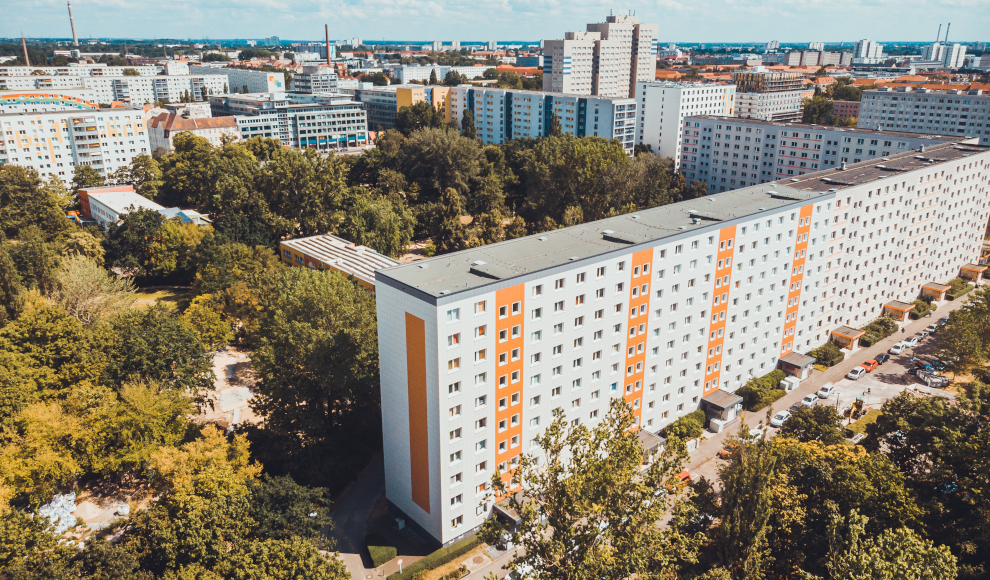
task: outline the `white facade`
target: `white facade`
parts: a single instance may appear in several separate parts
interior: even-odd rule
[[[800,119],[804,94],[803,90],[756,93],[736,92],[734,107],[736,116],[748,119],[773,120],[791,120]]]
[[[942,60],[946,68],[959,68],[965,65],[966,46],[956,43],[945,46],[944,56]]]
[[[67,89],[69,90],[39,91],[6,91],[0,92],[0,114],[19,113],[39,113],[72,110],[86,110],[98,108],[97,92],[84,89]]]
[[[864,128],[905,131],[915,133],[924,133],[965,137],[979,137],[981,145],[990,145],[990,96],[981,90],[967,91],[956,90],[942,91],[923,89],[899,88],[895,91],[884,88],[863,93],[857,127]]]
[[[101,187],[86,191],[90,210],[90,215],[101,227],[105,228],[120,221],[120,216],[135,210],[152,210],[160,212],[166,208],[138,194],[131,189],[130,191],[101,191]],[[125,189],[123,188],[105,188],[109,189]]]
[[[883,45],[877,43],[868,39],[864,39],[856,42],[853,53],[853,58],[881,58],[883,51]]]
[[[931,152],[931,163],[904,154],[889,162],[905,169],[884,180],[866,176],[826,190],[828,174],[785,185],[753,187],[382,270],[376,273],[387,499],[441,544],[456,541],[486,520],[492,506],[481,504],[495,470],[507,476],[521,453],[541,454],[534,440],[550,422],[553,409],[561,409],[569,422],[592,426],[604,416],[611,397],[622,397],[631,407],[638,427],[653,432],[699,407],[703,398],[720,390],[732,391],[776,368],[781,357],[823,345],[840,326],[860,327],[881,315],[888,301],[914,299],[924,283],[954,278],[962,265],[977,258],[987,222],[987,174],[990,151],[976,148],[966,157],[950,145]]]
[[[655,76],[655,64],[658,51],[658,24],[640,24],[637,18],[632,16],[608,16],[605,23],[588,23],[585,32],[567,32],[563,40],[548,40],[544,42],[544,54],[551,57],[550,68],[544,75],[544,91],[558,92],[616,97],[633,96],[636,82],[653,80]]]
[[[436,65],[418,66],[403,65],[392,68],[393,77],[397,79],[397,84],[407,84],[413,81],[429,81],[432,72],[436,72],[437,81],[443,81],[448,72],[453,71],[466,76],[470,80],[481,77],[487,69],[495,67],[477,66],[446,66]]]
[[[675,168],[680,166],[680,152],[681,134],[685,116],[696,115],[712,115],[728,117],[734,113],[735,86],[670,81],[637,82],[636,93],[639,119],[637,130],[636,145],[649,145],[656,154],[675,159]]]
[[[226,79],[223,84],[227,86],[227,92],[237,91],[244,92],[243,88],[247,85],[247,93],[254,93],[286,91],[284,73],[226,67],[222,68],[216,68],[200,65],[194,65],[190,67],[191,74],[208,75],[223,75]],[[224,94],[222,90],[218,92],[213,94]]]
[[[32,167],[44,178],[54,174],[67,184],[71,182],[75,165],[90,165],[105,177],[124,166],[129,165],[134,157],[141,154],[150,154],[149,141],[142,111],[133,109],[98,109],[100,110],[52,112],[40,114],[0,114],[0,133],[4,138],[0,143],[0,165],[13,164]]]
[[[0,91],[51,90],[88,90],[93,94],[98,102],[108,104],[114,101],[122,101],[137,105],[148,104],[163,100],[171,102],[179,102],[187,92],[195,100],[204,101],[212,94],[223,94],[227,78],[218,74],[197,74],[182,76],[121,76],[115,77],[99,75],[95,76],[28,76],[0,77]]]
[[[825,42],[810,42],[808,45],[808,49],[811,51],[824,51],[825,46]]]
[[[130,69],[137,72],[139,76],[158,76],[158,69],[155,65],[112,66],[101,64],[70,63],[66,66],[36,66],[26,67],[22,66],[0,67],[0,77],[15,76],[39,76],[34,73],[41,73],[45,76],[92,76],[115,77],[124,76],[125,69]]]

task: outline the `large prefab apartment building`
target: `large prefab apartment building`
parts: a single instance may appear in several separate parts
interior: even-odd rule
[[[554,409],[561,409],[570,423],[592,425],[605,416],[611,398],[620,397],[632,408],[637,427],[653,433],[692,410],[722,408],[747,381],[781,367],[807,369],[814,360],[801,354],[828,341],[856,335],[864,325],[886,313],[902,319],[926,284],[943,283],[974,268],[988,221],[987,195],[990,149],[970,145],[944,143],[921,151],[893,152],[888,157],[753,186],[376,271],[387,498],[396,514],[443,545],[459,540],[490,516],[493,506],[483,503],[493,472],[508,478],[523,453],[541,454],[534,440],[551,421]],[[733,417],[708,415],[717,423]]]

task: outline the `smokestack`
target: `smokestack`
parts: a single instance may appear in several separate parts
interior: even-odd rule
[[[78,48],[79,45],[73,18],[71,7],[71,1],[67,1],[69,17],[70,17],[70,24],[72,32],[73,40],[73,45]]]
[[[935,42],[937,43],[941,37],[941,29],[942,25],[940,24],[939,23],[939,27]]]
[[[945,38],[945,43],[947,46],[948,42],[949,30],[951,26],[951,23],[948,23],[946,27],[947,29],[946,35]]]
[[[25,63],[26,66],[31,66],[30,63],[28,52],[26,46],[26,42],[24,37],[22,34],[22,46]]]
[[[332,66],[331,61],[331,54],[329,41],[328,24],[325,24],[325,36],[327,55],[327,63],[328,67]]]

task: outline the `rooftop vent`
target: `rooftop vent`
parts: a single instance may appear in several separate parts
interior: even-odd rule
[[[442,295],[444,295],[450,293],[450,290],[442,290],[437,294]]]
[[[428,268],[429,266],[429,264],[425,263],[419,265],[419,268],[424,269]]]
[[[472,264],[474,266],[478,266],[486,264],[486,262],[481,260],[475,260],[477,261],[473,261]]]
[[[640,219],[640,216],[637,214],[633,214],[631,217],[634,219]]]
[[[544,241],[548,238],[545,236],[539,236],[537,239],[540,241]]]
[[[570,261],[574,261],[579,259],[579,257],[575,256],[573,256],[569,258]]]
[[[841,170],[845,171],[847,169],[847,165],[845,161],[841,162],[840,169]]]
[[[615,231],[606,229],[602,231],[603,235],[609,235],[615,233],[613,232]]]

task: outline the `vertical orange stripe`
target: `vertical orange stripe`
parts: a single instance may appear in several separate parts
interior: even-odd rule
[[[651,265],[654,248],[633,253],[630,277],[629,310],[626,333],[626,359],[624,372],[625,376],[623,396],[636,420],[633,429],[639,429],[642,410],[642,393],[645,376],[646,343],[648,328],[651,270]]]
[[[786,312],[785,323],[782,341],[781,355],[785,355],[793,351],[794,338],[796,331],[797,314],[800,306],[801,289],[806,261],[806,252],[809,245],[808,240],[810,233],[810,224],[813,211],[813,205],[807,205],[801,208],[799,216],[799,226],[797,230],[791,276],[791,283],[788,290],[788,306]]]
[[[497,373],[495,426],[496,434],[496,464],[507,462],[508,468],[502,472],[503,481],[508,482],[512,476],[511,460],[522,452],[522,437],[523,379],[525,300],[525,285],[522,284],[496,291],[496,365]],[[499,338],[503,330],[507,333],[507,341],[501,342]],[[506,430],[500,432],[499,425],[504,420],[506,424]],[[518,303],[519,309],[517,313],[513,314],[513,305]],[[513,327],[518,327],[518,336],[513,338]],[[499,364],[503,354],[506,358],[506,365]],[[512,416],[517,416],[517,423],[512,425]],[[512,351],[517,350],[517,358],[513,360]],[[501,308],[505,308],[506,317],[501,316]],[[517,372],[517,380],[513,382],[512,375]],[[505,451],[498,450],[504,441]],[[512,395],[517,396],[517,402],[512,402]],[[512,445],[512,437],[516,437],[516,445]],[[507,405],[501,409],[503,399]]]
[[[413,501],[421,507],[425,512],[430,513],[429,447],[425,335],[425,324],[423,320],[406,312],[405,317],[408,399],[409,420],[411,493]]]
[[[722,359],[727,312],[731,283],[732,263],[734,252],[734,238],[736,231],[736,225],[720,229],[715,280],[713,286],[713,293],[710,330],[708,342],[708,352],[705,365],[705,385],[703,392],[704,397],[718,389]]]

